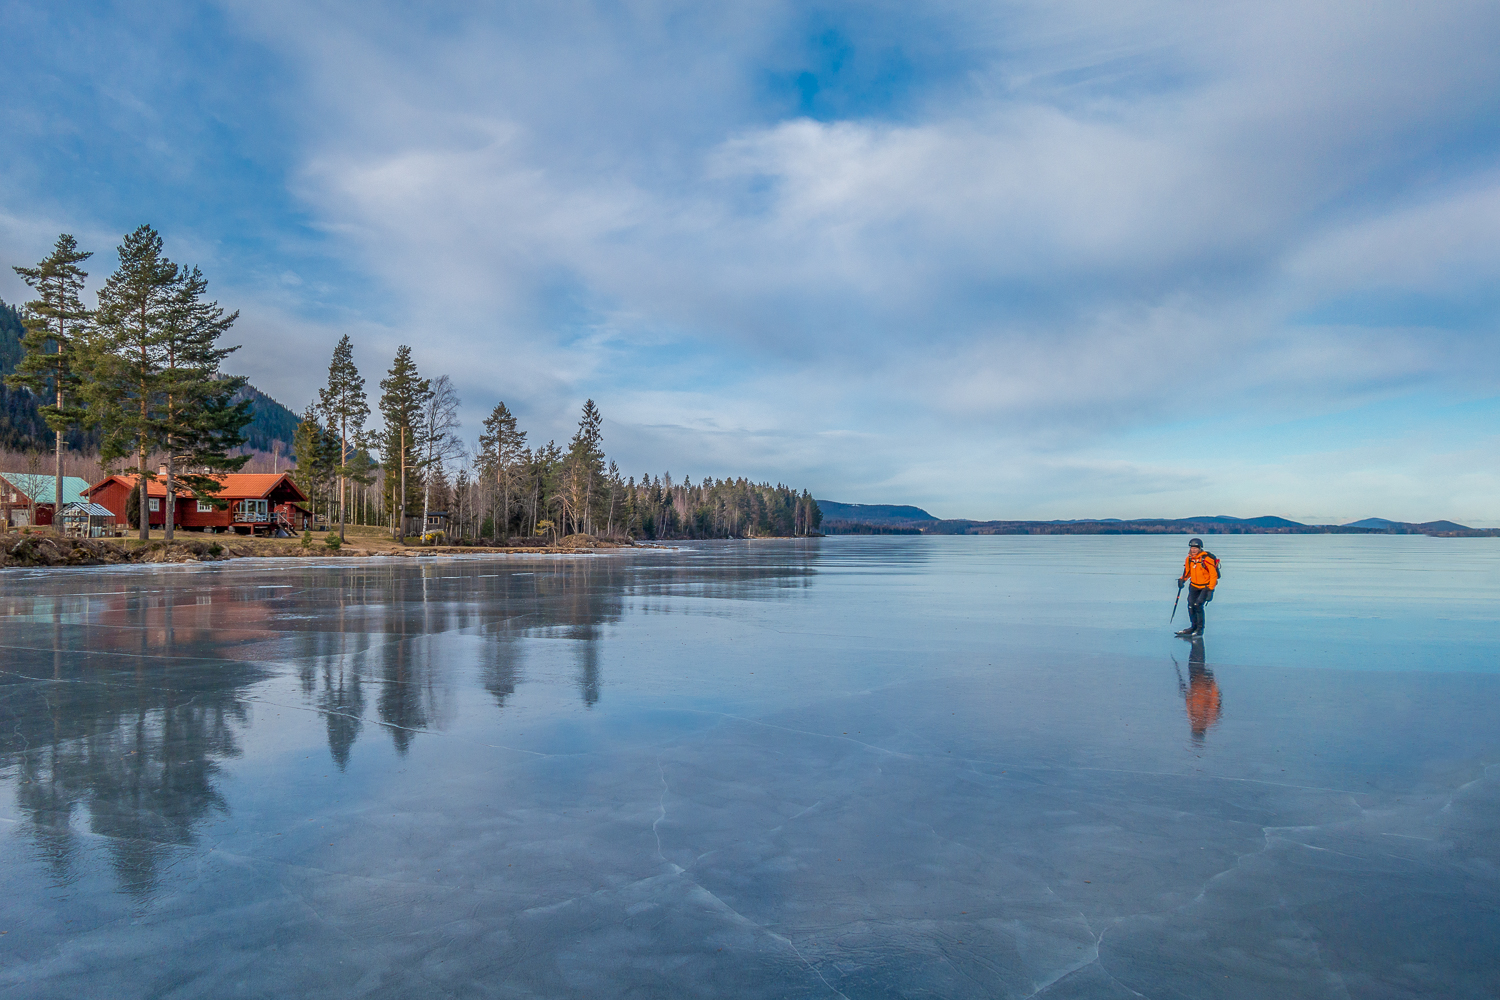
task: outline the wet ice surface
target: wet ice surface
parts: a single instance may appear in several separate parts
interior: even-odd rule
[[[1211,539],[1227,571],[1201,648],[1171,638],[1167,624],[1184,538],[860,538],[721,544],[587,557],[260,564],[0,573],[0,995],[35,997],[1492,997],[1500,993],[1500,673],[1496,669],[1496,540],[1258,536]]]

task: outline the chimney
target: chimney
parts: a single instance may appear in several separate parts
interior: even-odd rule
[[[163,463],[159,465],[158,471],[158,475],[162,477],[166,477],[168,473],[167,464]]]

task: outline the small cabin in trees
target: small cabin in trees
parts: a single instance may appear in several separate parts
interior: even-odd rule
[[[292,536],[311,527],[311,515],[305,506],[309,498],[287,474],[261,474],[233,473],[214,477],[224,484],[214,500],[199,500],[191,495],[177,494],[173,521],[176,528],[213,533],[265,534],[273,536]],[[83,491],[90,501],[109,509],[121,524],[127,524],[127,503],[136,483],[136,475],[117,473]],[[147,482],[148,521],[152,529],[165,525],[166,488],[163,479],[158,477]]]

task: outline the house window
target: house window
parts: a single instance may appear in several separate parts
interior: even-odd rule
[[[197,502],[197,513],[208,513],[213,512],[215,508],[212,502],[199,499]]]
[[[149,498],[149,510],[152,512],[159,512],[160,508],[160,500],[156,498]]]

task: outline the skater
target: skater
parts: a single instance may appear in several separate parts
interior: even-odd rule
[[[1177,636],[1189,639],[1202,636],[1204,631],[1204,605],[1212,600],[1213,591],[1218,581],[1218,561],[1212,554],[1204,552],[1202,540],[1195,537],[1190,540],[1188,556],[1185,561],[1183,573],[1179,578],[1179,588],[1186,581],[1189,591],[1188,602],[1189,626],[1177,632]]]

